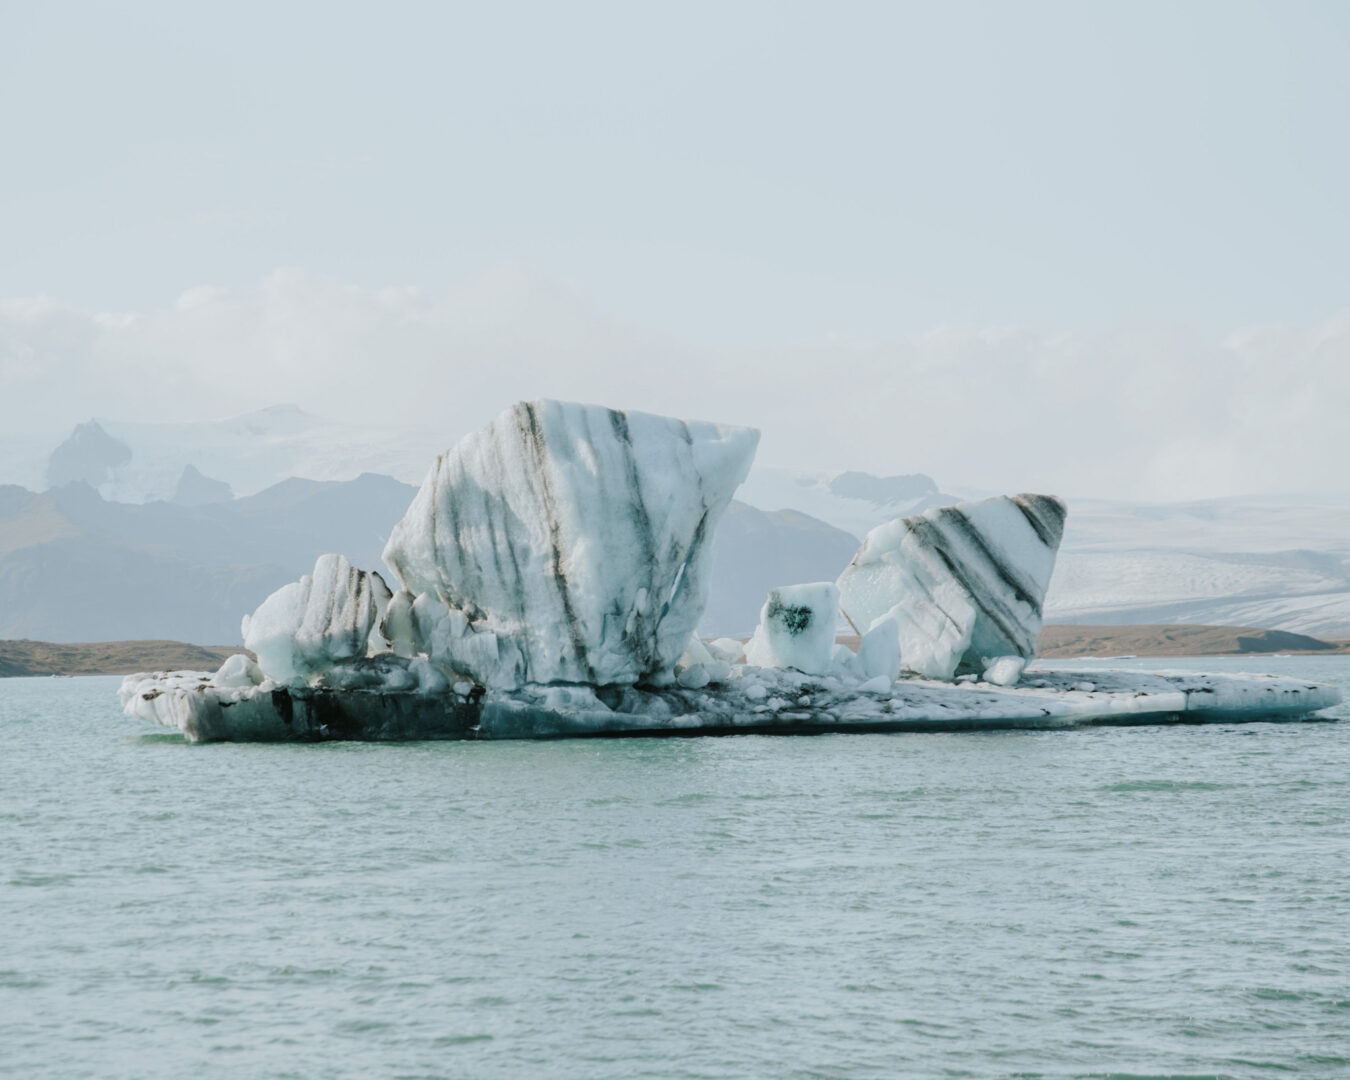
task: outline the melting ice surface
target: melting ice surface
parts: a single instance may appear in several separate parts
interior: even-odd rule
[[[1103,673],[1067,682],[1056,676],[1024,677],[1041,624],[1041,607],[1062,533],[1065,507],[1050,495],[1017,495],[933,510],[875,528],[836,582],[788,583],[771,591],[751,641],[702,642],[692,635],[705,605],[713,530],[753,460],[757,431],[550,400],[515,405],[437,459],[403,518],[394,527],[384,555],[400,587],[392,595],[379,573],[354,568],[340,555],[322,555],[311,574],[271,595],[242,626],[257,663],[232,659],[216,673],[147,673],[128,677],[120,691],[126,713],[178,728],[194,740],[497,739],[571,735],[900,730],[1297,717],[1337,703],[1337,690],[1285,679]],[[861,635],[857,652],[834,642],[841,616]]]

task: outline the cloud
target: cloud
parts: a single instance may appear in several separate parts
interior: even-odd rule
[[[939,327],[911,338],[882,342],[831,340],[777,347],[709,349],[689,346],[624,324],[568,290],[506,265],[451,293],[433,294],[414,288],[361,288],[295,270],[278,270],[250,289],[192,288],[169,307],[145,312],[91,313],[45,298],[0,300],[0,425],[6,430],[60,430],[95,415],[117,420],[204,421],[286,401],[345,423],[435,428],[447,444],[519,397],[556,396],[761,426],[761,463],[804,468],[933,473],[945,485],[1136,498],[1189,498],[1269,491],[1346,490],[1343,439],[1350,410],[1350,310],[1315,324],[1249,327],[1209,341],[1182,327],[1146,327],[1099,335],[993,328]]]

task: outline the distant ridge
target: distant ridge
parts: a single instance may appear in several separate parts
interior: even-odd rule
[[[1277,653],[1324,654],[1350,654],[1350,642],[1324,640],[1294,632],[1245,627],[1194,625],[1158,624],[1109,626],[1045,625],[1038,641],[1037,656],[1042,659],[1133,656],[1146,657],[1176,657],[1240,655],[1253,656]]]
[[[176,641],[158,640],[79,643],[53,643],[23,640],[0,640],[0,677],[102,675],[117,675],[149,670],[216,670],[227,656],[247,651],[240,646],[200,646]]]

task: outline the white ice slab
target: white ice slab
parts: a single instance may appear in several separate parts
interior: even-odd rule
[[[425,660],[383,655],[339,666],[315,686],[283,687],[268,679],[256,687],[213,686],[210,673],[164,673],[127,676],[120,693],[126,714],[179,729],[193,741],[310,741],[330,739],[501,739],[573,736],[722,734],[736,732],[797,733],[1069,727],[1094,724],[1186,723],[1301,718],[1341,703],[1337,689],[1287,677],[1110,671],[1036,671],[1018,688],[906,678],[895,682],[879,678],[863,684],[787,670],[736,667],[724,683],[696,688],[639,689],[634,687],[526,686],[513,691],[487,690],[464,683],[449,689]]]

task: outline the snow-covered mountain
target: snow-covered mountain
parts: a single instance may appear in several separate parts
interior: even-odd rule
[[[200,489],[200,478],[227,484],[235,495],[249,496],[290,477],[327,481],[348,480],[367,472],[393,476],[404,482],[418,483],[431,461],[462,433],[437,433],[417,428],[355,427],[326,420],[291,405],[279,405],[219,421],[174,423],[92,419],[72,431],[0,436],[0,484],[14,484],[35,492],[77,481],[88,483],[109,501],[135,503],[173,499],[188,468],[191,484]]]
[[[1069,497],[1068,525],[1045,610],[1048,621],[1111,624],[1168,622],[1245,625],[1331,636],[1350,635],[1350,496],[1274,496],[1233,498],[1174,504],[1121,503]],[[436,455],[452,445],[463,432],[353,426],[325,420],[291,406],[277,406],[210,423],[90,421],[70,431],[24,436],[0,434],[0,481],[42,492],[54,483],[87,482],[108,502],[144,503],[162,499],[188,506],[255,494],[290,477],[343,482],[370,471],[417,484]],[[750,515],[723,524],[728,536],[719,546],[735,598],[713,599],[707,618],[719,626],[743,632],[752,592],[789,582],[793,575],[832,579],[846,563],[844,535],[860,538],[877,523],[987,493],[961,488],[946,491],[924,474],[880,476],[862,472],[807,473],[757,466],[737,494],[738,500],[768,514],[789,509],[808,518],[778,517],[772,529]],[[732,550],[759,543],[758,554],[743,559]],[[819,521],[841,530],[825,539]]]
[[[736,494],[739,500],[766,511],[789,509],[809,515],[859,537],[881,522],[918,513],[931,507],[950,505],[961,500],[958,495],[941,492],[930,477],[920,474],[881,477],[861,472],[827,473],[804,473],[778,468],[756,466]]]
[[[1046,621],[1089,624],[1179,623],[1253,626],[1329,636],[1350,636],[1350,496],[1254,496],[1171,504],[1139,504],[1070,498],[1065,536],[1046,602]],[[917,477],[870,478],[872,485],[853,479],[859,474],[822,475],[758,469],[737,495],[764,510],[795,508],[860,536],[881,522],[958,499],[920,484]]]
[[[1165,622],[1266,627],[1324,636],[1350,636],[1350,496],[1239,497],[1178,504],[1127,504],[1072,500],[1063,549],[1047,601],[1047,619],[1059,622],[1116,624]]]

